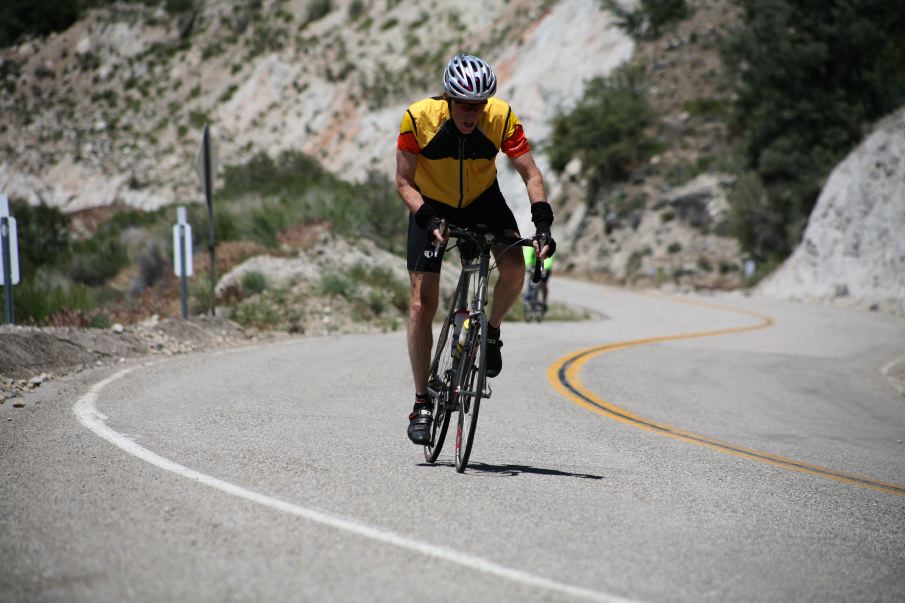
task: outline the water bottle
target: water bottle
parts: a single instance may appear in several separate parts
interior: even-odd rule
[[[454,357],[457,359],[460,358],[464,350],[464,346],[466,342],[469,328],[470,324],[470,319],[466,318],[462,326],[459,336],[455,339],[456,345],[454,353]]]
[[[453,332],[451,339],[451,352],[455,357],[457,343],[464,324],[469,314],[467,309],[461,308],[456,310],[454,315]]]

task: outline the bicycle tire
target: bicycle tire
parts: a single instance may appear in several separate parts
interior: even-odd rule
[[[479,328],[470,330],[457,372],[457,380],[455,391],[458,396],[459,408],[455,446],[456,472],[463,473],[466,469],[473,445],[477,424],[484,381],[486,373],[486,316],[480,315]]]
[[[435,463],[442,449],[447,433],[452,412],[450,408],[453,401],[449,398],[455,396],[453,378],[454,360],[448,345],[450,329],[453,318],[451,313],[439,334],[428,380],[428,388],[431,395],[433,421],[431,427],[431,441],[423,446],[425,459],[429,463]]]

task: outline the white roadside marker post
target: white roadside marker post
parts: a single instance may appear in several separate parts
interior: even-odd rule
[[[10,215],[8,197],[4,194],[0,194],[0,264],[2,264],[2,271],[0,271],[0,284],[4,285],[5,315],[5,323],[14,325],[13,285],[18,284],[20,279],[19,270],[16,220]]]
[[[191,225],[186,222],[186,208],[179,206],[177,210],[178,222],[173,228],[174,258],[174,270],[176,275],[180,277],[180,287],[182,318],[188,319],[187,284],[187,277],[193,275],[192,234]]]

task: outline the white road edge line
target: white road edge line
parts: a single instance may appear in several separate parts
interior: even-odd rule
[[[905,362],[905,354],[903,356],[893,360],[884,365],[880,370],[880,372],[886,379],[891,386],[901,395],[905,395],[905,388],[896,381],[890,374],[890,373],[895,366],[900,363]]]
[[[188,468],[154,453],[107,426],[104,420],[108,418],[95,407],[99,392],[111,383],[125,376],[140,367],[132,367],[120,371],[94,384],[74,405],[73,411],[82,424],[97,435],[136,457],[160,468],[231,495],[298,517],[373,540],[406,549],[529,586],[537,587],[584,599],[609,603],[634,603],[628,599],[561,583],[497,564],[479,557],[411,539],[380,528],[370,526],[323,512],[294,504],[244,488]]]

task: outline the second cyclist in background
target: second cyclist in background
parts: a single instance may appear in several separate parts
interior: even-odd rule
[[[537,260],[537,255],[534,247],[522,247],[527,276],[526,279],[524,299],[527,320],[541,320],[547,311],[549,302],[549,283],[553,262],[553,256],[543,259],[543,269],[539,283],[533,283],[534,270]]]

